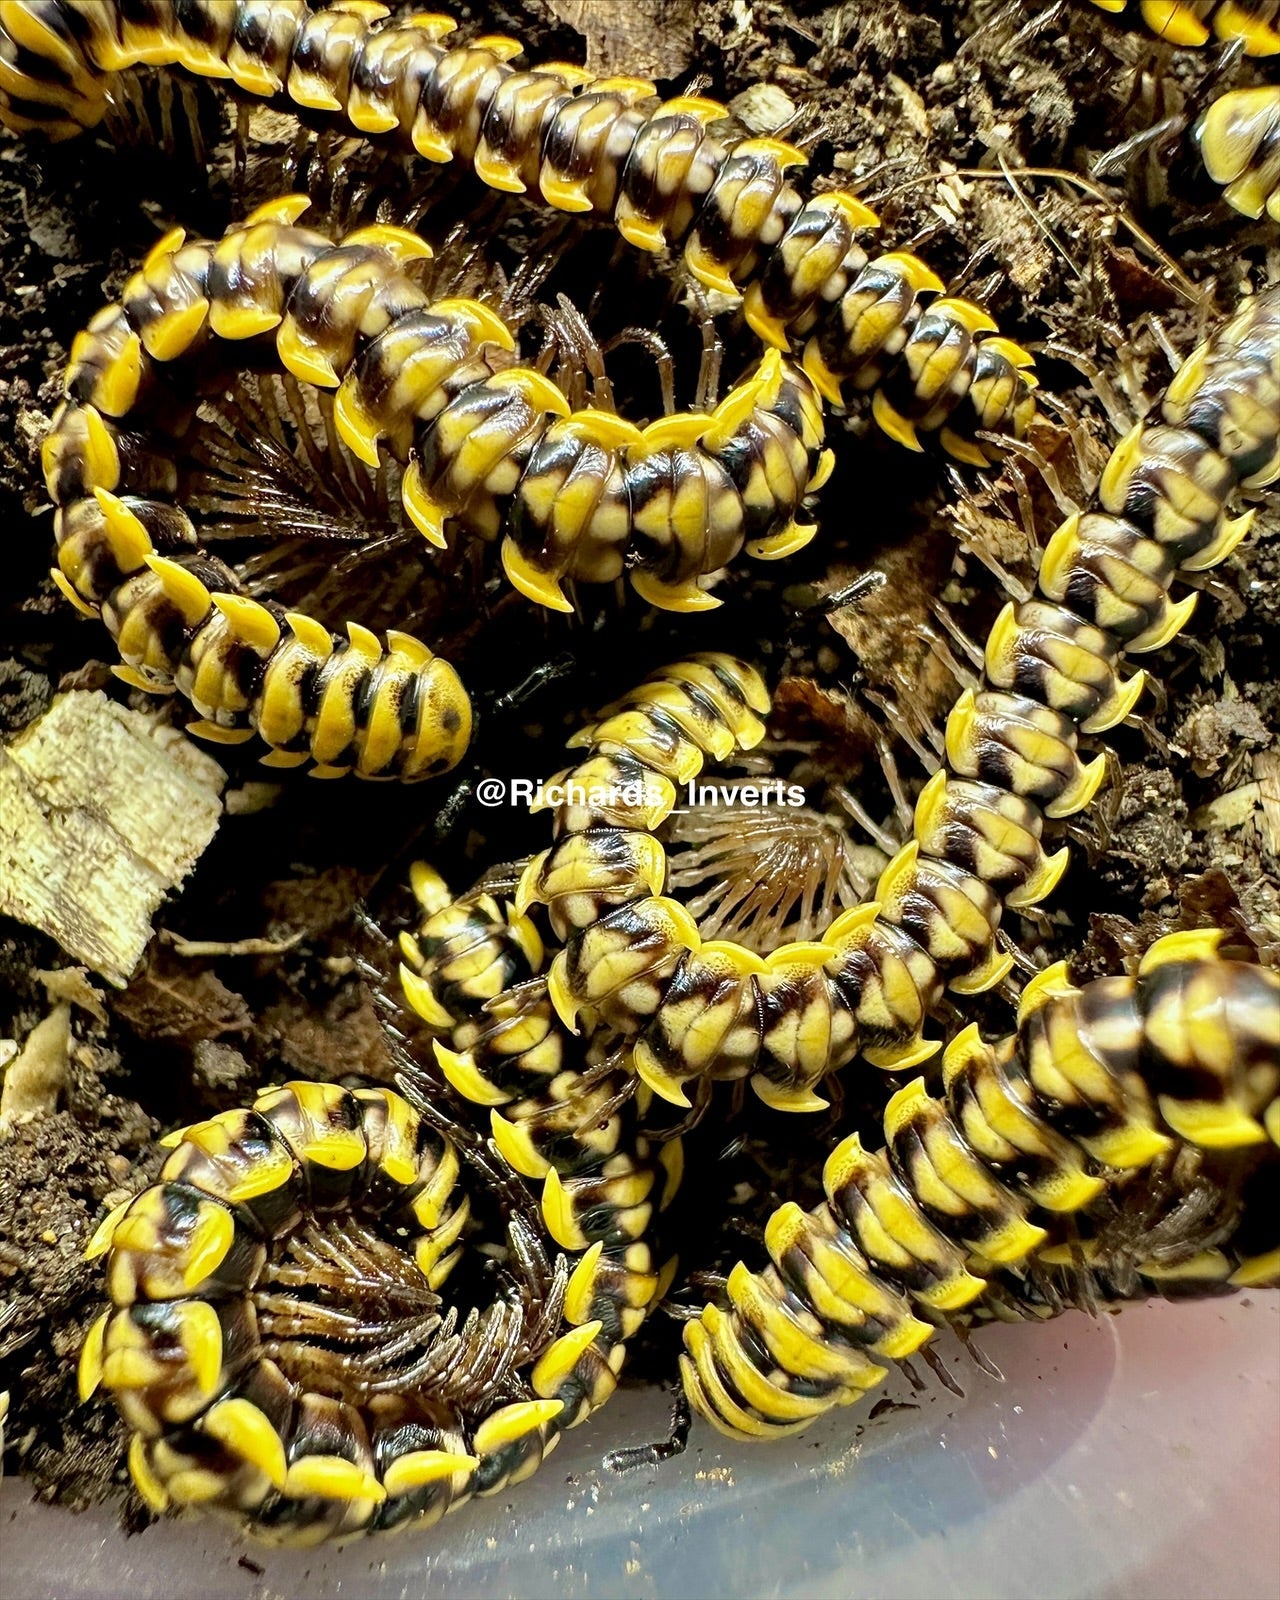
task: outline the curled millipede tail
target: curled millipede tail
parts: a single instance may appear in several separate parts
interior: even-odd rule
[[[301,1082],[263,1091],[251,1109],[226,1112],[175,1135],[158,1183],[116,1209],[98,1230],[86,1254],[103,1258],[110,1306],[91,1326],[79,1363],[81,1397],[108,1390],[131,1432],[128,1461],[135,1485],[153,1511],[195,1506],[233,1513],[253,1535],[274,1543],[307,1544],[436,1520],[475,1494],[492,1494],[529,1476],[554,1446],[565,1422],[563,1402],[543,1395],[538,1374],[572,1365],[582,1333],[534,1334],[515,1282],[458,1326],[456,1312],[443,1313],[441,1294],[466,1252],[470,1212],[458,1149],[397,1093]]]
[[[536,604],[571,611],[562,582],[607,583],[626,573],[636,592],[655,606],[692,611],[720,604],[701,584],[741,552],[769,560],[798,550],[817,530],[799,517],[830,469],[818,394],[801,368],[771,351],[712,413],[676,413],[642,428],[610,412],[572,409],[560,388],[536,370],[516,364],[514,334],[495,312],[475,300],[432,300],[406,270],[430,249],[408,231],[375,224],[336,240],[295,223],[308,201],[295,195],[268,203],[217,241],[188,241],[179,229],[159,241],[121,295],[76,337],[42,459],[58,539],[57,585],[78,608],[108,625],[124,662],[118,673],[137,689],[184,694],[200,715],[192,731],[225,743],[261,737],[275,767],[311,763],[315,776],[423,778],[453,767],[468,747],[472,707],[455,670],[414,637],[393,629],[382,641],[353,620],[334,632],[314,618],[248,597],[231,569],[201,548],[199,531],[181,504],[177,463],[201,398],[237,370],[271,371],[332,397],[333,428],[347,451],[367,467],[395,464],[406,522],[438,547],[453,527],[490,542],[505,533],[501,559],[510,582]]]

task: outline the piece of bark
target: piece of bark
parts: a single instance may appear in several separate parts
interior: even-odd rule
[[[1256,775],[1265,826],[1265,837],[1267,848],[1272,856],[1280,860],[1280,750],[1255,751],[1252,758],[1253,769]]]
[[[151,918],[164,896],[187,876],[211,840],[221,815],[222,768],[179,733],[112,701],[98,691],[59,695],[45,714],[0,751],[0,911],[53,937],[71,956],[119,987],[124,985],[152,935]]]
[[[599,75],[618,73],[660,79],[675,78],[688,69],[694,51],[697,9],[692,0],[547,0],[547,9],[561,22],[575,29],[584,38],[587,69]]]

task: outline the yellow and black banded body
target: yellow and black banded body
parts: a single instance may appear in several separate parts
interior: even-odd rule
[[[433,1029],[435,1059],[448,1082],[464,1099],[489,1110],[493,1146],[512,1170],[541,1188],[541,1211],[549,1234],[577,1259],[565,1296],[564,1317],[583,1334],[549,1392],[564,1403],[563,1427],[582,1421],[612,1394],[628,1340],[638,1329],[659,1293],[660,1277],[649,1236],[654,1214],[670,1203],[680,1180],[681,1141],[672,1138],[651,1152],[626,1070],[605,1053],[590,1059],[557,1017],[539,977],[545,954],[532,921],[482,888],[453,900],[439,875],[420,863],[413,870],[413,888],[425,915],[416,933],[402,935],[401,985],[412,1009]]]
[[[1256,220],[1265,214],[1280,222],[1280,88],[1267,85],[1230,91],[1217,98],[1196,124],[1194,135],[1205,169],[1211,180],[1224,188],[1223,198],[1239,213]],[[1255,0],[1244,6],[1233,0],[1142,0],[1132,9],[1141,24],[1159,37],[1179,47],[1200,48],[1214,39],[1224,42],[1238,41],[1246,57],[1268,58],[1280,55],[1280,5],[1274,0]],[[1092,0],[1092,4],[1122,20],[1128,20],[1128,0]]]
[[[1257,220],[1264,214],[1280,224],[1280,86],[1270,85],[1230,91],[1220,96],[1199,120],[1194,133],[1208,177],[1223,187],[1223,198],[1239,213]]]
[[[885,1148],[869,1152],[854,1135],[835,1148],[824,1167],[825,1202],[808,1212],[789,1202],[771,1214],[764,1234],[771,1265],[758,1274],[739,1262],[728,1276],[726,1306],[710,1306],[684,1330],[683,1383],[691,1404],[722,1432],[745,1441],[794,1434],[834,1406],[852,1404],[884,1378],[887,1362],[909,1356],[930,1338],[936,1324],[973,1314],[992,1276],[1054,1255],[1054,1223],[1078,1223],[1092,1204],[1183,1141],[1208,1150],[1248,1150],[1269,1140],[1260,1118],[1280,1085],[1280,980],[1266,969],[1218,958],[1216,931],[1173,935],[1152,945],[1135,978],[1103,978],[1076,989],[1063,963],[1042,973],[1023,991],[1017,1033],[988,1045],[971,1025],[947,1047],[943,1063],[944,1092],[935,1098],[918,1078],[893,1096],[885,1113]],[[1239,1287],[1280,1279],[1280,1248],[1236,1265],[1228,1281]]]
[[[110,1214],[87,1249],[90,1257],[104,1256],[109,1307],[89,1330],[79,1365],[82,1399],[101,1387],[110,1392],[132,1434],[128,1459],[134,1482],[151,1509],[201,1507],[235,1514],[258,1536],[274,1542],[311,1543],[436,1519],[474,1494],[494,1493],[531,1475],[554,1444],[567,1418],[556,1391],[590,1330],[574,1328],[531,1349],[511,1283],[460,1335],[438,1315],[440,1290],[464,1253],[470,1198],[459,1188],[463,1165],[453,1142],[392,1091],[296,1082],[262,1092],[252,1108],[227,1112],[176,1134],[158,1183]]]
[[[761,337],[779,349],[803,341],[805,368],[823,395],[838,403],[842,384],[874,393],[874,415],[892,436],[918,450],[921,434],[935,436],[958,459],[981,465],[999,454],[979,433],[1024,435],[1034,413],[1028,357],[971,301],[942,295],[942,282],[916,257],[897,252],[870,259],[856,237],[876,216],[851,195],[837,190],[806,200],[786,178],[805,156],[779,139],[749,137],[722,104],[692,95],[663,102],[650,81],[597,77],[561,62],[529,70],[518,68],[519,41],[488,34],[451,47],[452,20],[434,14],[392,18],[381,5],[349,0],[312,13],[303,0],[150,0],[144,8],[118,0],[0,0],[0,122],[64,139],[98,123],[107,110],[112,75],[139,64],[170,66],[224,81],[240,95],[277,102],[317,125],[401,143],[431,162],[466,161],[485,184],[504,192],[538,194],[555,209],[611,219],[627,241],[648,252],[677,247],[701,283],[744,300],[746,318]]]
[[[1244,5],[1237,0],[1137,0],[1131,5],[1129,0],[1090,0],[1094,6],[1112,15],[1119,22],[1133,21],[1166,42],[1184,48],[1201,48],[1215,39],[1224,42],[1240,41],[1247,56],[1258,57],[1280,55],[1280,5],[1274,0],[1248,0]]]
[[[352,404],[403,406],[406,378],[379,334],[416,312],[419,358],[413,376],[436,381],[413,396],[427,413],[442,411],[455,385],[490,374],[487,353],[510,345],[505,328],[485,308],[462,301],[428,313],[426,297],[401,268],[426,248],[402,230],[365,229],[337,248],[327,236],[293,225],[306,202],[295,197],[264,207],[216,243],[188,242],[178,229],[161,240],[121,293],[74,341],[64,381],[64,399],[41,452],[47,490],[55,505],[59,587],[82,611],[101,616],[118,643],[126,680],[147,691],[182,691],[201,716],[193,731],[228,743],[261,736],[273,766],[312,764],[317,775],[417,778],[446,770],[461,757],[470,739],[471,705],[454,669],[409,635],[392,631],[384,643],[354,622],[339,636],[312,618],[248,599],[231,570],[201,550],[195,527],[179,502],[175,455],[201,395],[233,362],[260,370],[282,365],[306,381],[338,386],[337,416]],[[349,378],[344,390],[332,357]]]
[[[722,658],[703,658],[659,673],[576,741],[590,747],[586,761],[565,777],[583,787],[639,769],[650,781],[635,804],[603,810],[561,808],[555,846],[529,864],[516,903],[546,902],[567,942],[549,971],[549,993],[566,1022],[584,1015],[635,1037],[633,1063],[653,1090],[682,1105],[688,1079],[749,1077],[767,1103],[791,1110],[818,1109],[817,1082],[859,1054],[876,1066],[905,1070],[936,1051],[922,1027],[945,987],[974,994],[1001,982],[1013,962],[996,940],[1004,908],[1037,905],[1053,890],[1068,862],[1066,846],[1050,856],[1041,844],[1045,818],[1066,818],[1090,804],[1104,776],[1105,754],[1083,761],[1078,735],[1102,733],[1129,715],[1145,676],[1119,677],[1121,656],[1164,646],[1185,624],[1195,600],[1169,597],[1177,573],[1206,570],[1236,548],[1251,518],[1226,516],[1237,488],[1271,483],[1280,471],[1280,288],[1256,296],[1185,362],[1164,396],[1161,422],[1140,424],[1116,447],[1102,475],[1095,508],[1062,524],[1044,550],[1036,598],[1004,608],[986,643],[984,679],[958,699],[946,723],[945,762],[917,798],[913,838],[886,866],[870,902],[845,912],[814,942],[784,945],[763,956],[728,941],[703,942],[686,908],[663,894],[667,860],[653,834],[675,804],[671,781],[691,778],[709,756],[719,759],[760,739],[768,697],[750,669]]]
[[[45,445],[45,474],[62,523],[120,526],[91,501],[171,479],[162,437],[134,467],[139,446],[116,447],[123,420],[161,428],[157,411],[175,399],[164,380],[183,381],[178,362],[274,364],[302,383],[334,390],[334,424],[343,443],[363,462],[376,467],[382,450],[405,467],[400,493],[407,516],[433,544],[443,544],[446,522],[491,540],[510,524],[502,555],[511,581],[539,603],[569,610],[559,581],[609,582],[626,570],[645,598],[674,607],[715,603],[694,582],[732,559],[746,542],[764,559],[789,553],[813,534],[794,518],[829,470],[819,400],[802,371],[773,353],[710,414],[676,413],[642,429],[609,412],[571,409],[561,390],[538,372],[514,364],[514,335],[493,311],[469,299],[432,301],[403,270],[429,247],[403,230],[374,226],[337,240],[292,224],[306,200],[289,197],[268,204],[216,243],[187,242],[176,231],[157,245],[116,306],[108,307],[76,341],[65,382],[67,400]],[[117,568],[97,545],[64,577],[94,604]],[[132,509],[130,525],[153,517],[157,539],[174,546],[194,538],[179,510],[148,502]]]
[[[502,550],[506,572],[523,593],[546,606],[570,610],[560,580],[610,581],[628,567],[635,589],[655,604],[689,610],[719,603],[698,584],[748,545],[762,559],[786,555],[814,534],[795,517],[828,470],[819,400],[804,373],[773,352],[711,414],[667,416],[643,430],[609,412],[571,409],[562,392],[539,372],[513,364],[514,336],[494,312],[470,300],[431,300],[404,269],[428,247],[404,230],[374,226],[337,241],[294,224],[306,200],[292,197],[268,204],[216,242],[188,242],[179,230],[162,239],[121,294],[74,342],[59,408],[42,451],[46,484],[55,505],[60,587],[81,609],[102,617],[118,641],[128,682],[151,691],[182,691],[201,714],[195,731],[230,743],[260,735],[275,766],[313,762],[316,775],[417,778],[448,769],[468,747],[470,704],[453,668],[405,633],[390,632],[385,645],[356,623],[337,636],[316,621],[245,597],[230,569],[201,550],[197,530],[183,509],[174,457],[201,397],[235,368],[276,371],[333,394],[333,421],[342,443],[365,464],[378,466],[381,446],[403,469],[399,490],[407,516],[435,545],[444,544],[446,520],[488,540],[511,526]]]

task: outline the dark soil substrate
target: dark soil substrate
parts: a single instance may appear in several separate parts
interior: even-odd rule
[[[1068,486],[1095,470],[1112,435],[1099,394],[1082,373],[1101,370],[1121,410],[1140,415],[1170,375],[1163,341],[1185,353],[1209,320],[1280,269],[1274,245],[1203,194],[1177,139],[1133,154],[1106,188],[1002,173],[1001,165],[1087,172],[1098,156],[1160,119],[1196,107],[1217,57],[1175,53],[1111,26],[1089,7],[864,0],[859,6],[641,0],[628,7],[537,0],[481,19],[527,37],[532,58],[568,57],[686,85],[698,73],[724,98],[768,82],[799,108],[816,175],[854,186],[878,207],[893,246],[917,242],[932,264],[990,305],[1007,333],[1036,347],[1049,415],[1074,418],[1087,463],[1055,421],[1035,436]],[[154,1171],[153,1138],[164,1127],[243,1101],[258,1082],[287,1075],[386,1077],[389,1066],[375,1016],[352,968],[355,899],[371,892],[377,908],[415,849],[444,863],[458,888],[485,863],[541,846],[539,825],[463,801],[439,844],[431,820],[448,786],[407,791],[284,781],[267,809],[228,817],[189,884],[157,919],[164,930],[204,941],[275,937],[289,945],[280,956],[189,959],[160,944],[126,991],[106,993],[107,1022],[77,1009],[71,1077],[56,1114],[18,1127],[0,1164],[0,1389],[12,1391],[5,1470],[26,1473],[41,1496],[81,1507],[122,1490],[122,1433],[109,1407],[75,1403],[74,1359],[101,1290],[80,1252],[102,1209]],[[490,710],[468,773],[550,774],[564,731],[654,663],[687,648],[726,647],[761,660],[780,689],[776,733],[812,747],[807,776],[839,775],[879,817],[891,814],[875,749],[877,694],[902,704],[916,729],[943,712],[955,687],[919,634],[936,596],[978,638],[1004,597],[982,561],[958,545],[944,468],[894,449],[857,419],[832,429],[839,465],[820,505],[821,536],[794,562],[731,576],[723,609],[708,618],[614,617],[603,601],[590,624],[567,628],[460,571],[443,630],[483,709],[549,659],[569,668],[511,711]],[[1180,921],[1221,920],[1271,958],[1280,948],[1276,837],[1260,802],[1217,827],[1210,803],[1262,777],[1253,765],[1279,728],[1280,553],[1275,508],[1264,510],[1245,549],[1211,576],[1189,632],[1149,663],[1162,688],[1143,724],[1116,732],[1123,783],[1047,917],[1010,927],[1039,960],[1077,952],[1081,975],[1107,970]],[[6,531],[0,629],[0,731],[11,734],[40,713],[59,685],[110,685],[106,635],[76,618],[46,579],[51,537],[36,454],[71,338],[171,222],[209,233],[283,182],[278,158],[252,154],[239,195],[225,137],[205,180],[182,154],[139,139],[123,149],[93,138],[47,153],[7,140],[0,147],[0,523]],[[783,1192],[810,1198],[819,1166],[811,1127],[771,1125],[766,1159],[755,1118],[732,1125],[728,1099],[691,1146],[701,1163],[691,1213],[705,1226],[692,1266],[721,1267]],[[588,306],[602,282],[601,317],[663,320],[687,389],[691,332],[663,302],[667,285],[598,236],[565,252],[551,282]],[[424,226],[438,239],[454,226],[499,264],[561,246],[531,212],[499,209],[473,185],[441,182]],[[67,961],[51,943],[13,923],[0,926],[0,1035],[23,1039],[48,1007],[38,973]],[[835,625],[801,615],[816,589],[878,566],[888,584]],[[969,530],[1018,579],[1032,571],[1008,494]],[[842,1122],[823,1129],[817,1154],[884,1099],[884,1079],[849,1076]],[[657,1317],[635,1369],[669,1377],[679,1330]],[[1029,470],[1041,540],[1058,520],[1050,498]],[[258,777],[250,758],[231,753],[232,787]],[[210,138],[219,139],[216,101],[200,99]],[[725,371],[753,345],[731,333]],[[990,1026],[1008,1027],[1007,1006],[989,1001]],[[903,772],[919,772],[899,741]]]

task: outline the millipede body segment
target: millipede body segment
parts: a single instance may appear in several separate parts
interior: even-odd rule
[[[429,162],[465,161],[485,184],[503,192],[539,194],[555,210],[611,219],[627,241],[648,252],[679,248],[691,272],[708,288],[743,298],[747,322],[773,347],[802,344],[805,370],[822,395],[839,404],[844,384],[873,393],[873,414],[890,435],[919,450],[921,435],[936,435],[952,456],[982,466],[999,452],[980,433],[1024,435],[1034,413],[1030,355],[1000,334],[988,314],[966,299],[944,296],[941,280],[918,258],[898,251],[870,259],[856,237],[877,218],[851,194],[835,190],[805,200],[786,176],[806,158],[777,138],[752,138],[721,104],[696,95],[662,101],[651,82],[625,77],[599,78],[562,62],[524,71],[513,64],[520,42],[491,34],[450,46],[454,22],[434,14],[393,18],[383,6],[351,0],[312,13],[302,0],[155,0],[142,11],[119,0],[0,0],[0,119],[16,131],[66,138],[96,124],[108,109],[112,76],[136,65],[169,66],[225,82],[242,96],[279,103],[317,125],[409,146]]]
[[[195,1506],[233,1514],[259,1537],[303,1544],[436,1519],[474,1494],[494,1493],[531,1475],[570,1419],[558,1391],[596,1328],[574,1328],[531,1349],[513,1284],[462,1326],[440,1315],[440,1292],[463,1256],[470,1208],[458,1150],[398,1094],[294,1082],[262,1093],[251,1109],[227,1112],[175,1135],[158,1183],[110,1214],[89,1246],[89,1257],[104,1256],[110,1307],[90,1328],[79,1364],[82,1399],[100,1387],[109,1391],[132,1433],[128,1466],[150,1508]]]
[[[702,658],[659,672],[576,740],[590,752],[565,778],[583,788],[638,772],[647,780],[626,802],[603,808],[562,807],[555,817],[557,842],[524,873],[517,904],[547,903],[567,943],[550,968],[550,994],[567,1022],[581,1015],[635,1037],[633,1064],[653,1090],[681,1104],[688,1079],[748,1077],[768,1103],[796,1110],[817,1109],[819,1079],[860,1053],[875,1065],[903,1070],[935,1052],[922,1026],[944,987],[971,994],[999,983],[1013,963],[996,941],[1003,908],[1035,906],[1051,892],[1067,864],[1066,847],[1049,856],[1040,841],[1045,818],[1069,817],[1089,804],[1103,778],[1105,755],[1082,761],[1077,737],[1113,727],[1133,710],[1145,677],[1117,675],[1122,654],[1161,648],[1184,626],[1195,600],[1170,598],[1173,577],[1210,568],[1237,546],[1251,519],[1225,514],[1238,487],[1268,484],[1280,473],[1280,289],[1252,298],[1184,363],[1165,394],[1160,423],[1141,423],[1116,447],[1101,477],[1095,508],[1062,524],[1043,553],[1036,598],[1004,608],[986,644],[984,679],[961,695],[946,724],[946,760],[916,801],[914,837],[885,867],[872,902],[843,913],[816,942],[783,946],[763,956],[726,941],[703,942],[685,907],[663,895],[667,863],[652,834],[674,803],[672,784],[760,738],[768,699],[751,669],[723,658]]]
[[[414,869],[413,887],[425,915],[416,933],[402,935],[401,983],[408,1003],[433,1031],[435,1059],[451,1086],[468,1101],[488,1110],[494,1148],[513,1171],[541,1187],[541,1211],[552,1238],[577,1259],[565,1298],[565,1320],[591,1330],[556,1395],[565,1401],[565,1426],[581,1421],[611,1394],[630,1339],[659,1295],[662,1274],[649,1236],[654,1215],[671,1201],[681,1176],[681,1146],[678,1137],[653,1150],[643,1134],[628,1072],[606,1048],[591,1055],[563,1028],[539,979],[544,960],[542,942],[530,919],[483,887],[453,900],[438,875],[421,863]]]
[[[1219,96],[1195,124],[1194,137],[1209,178],[1223,187],[1223,197],[1236,211],[1256,220],[1265,214],[1280,222],[1280,86],[1264,85],[1229,91]],[[1271,0],[1258,0],[1245,7],[1232,0],[1140,0],[1134,9],[1144,26],[1164,40],[1180,47],[1199,48],[1214,39],[1237,44],[1248,58],[1270,58],[1280,55],[1280,7]],[[1128,0],[1090,0],[1094,6],[1122,20],[1129,16]]]
[[[1272,0],[1249,0],[1249,4],[1241,4],[1236,0],[1137,0],[1132,6],[1129,0],[1091,0],[1091,4],[1121,21],[1135,20],[1162,40],[1181,47],[1200,48],[1215,39],[1226,42],[1239,41],[1248,57],[1267,57],[1280,54],[1280,7]]]
[[[423,777],[452,767],[469,744],[472,708],[455,671],[416,639],[394,631],[384,643],[353,622],[341,637],[311,618],[250,600],[229,568],[200,549],[197,531],[179,501],[175,454],[199,400],[198,365],[216,373],[232,347],[247,366],[273,361],[339,390],[336,411],[364,392],[353,377],[344,392],[328,356],[349,367],[396,315],[426,309],[426,297],[399,269],[426,247],[400,230],[365,229],[334,257],[332,240],[291,224],[307,202],[290,199],[262,209],[218,243],[188,243],[179,229],[162,239],[124,290],[75,340],[64,382],[65,399],[41,452],[46,484],[56,509],[59,587],[80,609],[101,616],[117,640],[127,681],[149,691],[181,690],[201,715],[194,731],[228,743],[261,736],[271,765],[313,764],[319,775]],[[428,319],[420,340],[418,403],[438,413],[448,402],[447,382],[488,376],[487,349],[506,331],[485,308],[463,301]],[[395,375],[383,343],[359,372],[384,398]]]
[[[1207,172],[1212,180],[1223,186],[1224,198],[1234,209],[1255,220],[1265,214],[1280,223],[1280,85],[1229,91],[1218,98],[1200,118],[1194,134]]]
[[[930,1338],[936,1325],[978,1303],[992,1274],[1017,1268],[1044,1253],[1054,1221],[1083,1216],[1095,1200],[1169,1151],[1174,1138],[1218,1152],[1266,1147],[1280,1085],[1280,980],[1271,971],[1217,957],[1218,932],[1174,933],[1151,946],[1135,978],[1102,978],[1077,989],[1062,963],[1034,977],[1022,994],[1017,1033],[988,1045],[971,1025],[945,1051],[941,1098],[917,1079],[893,1095],[884,1114],[885,1147],[869,1152],[854,1134],[833,1150],[824,1167],[825,1201],[807,1213],[791,1202],[772,1213],[764,1233],[771,1265],[758,1274],[739,1262],[728,1276],[726,1306],[711,1305],[685,1328],[681,1375],[690,1403],[722,1432],[746,1440],[793,1435],[834,1406],[852,1404],[884,1378],[887,1362],[910,1355]],[[1280,1280],[1280,1247],[1256,1259],[1221,1265],[1237,1286]]]

